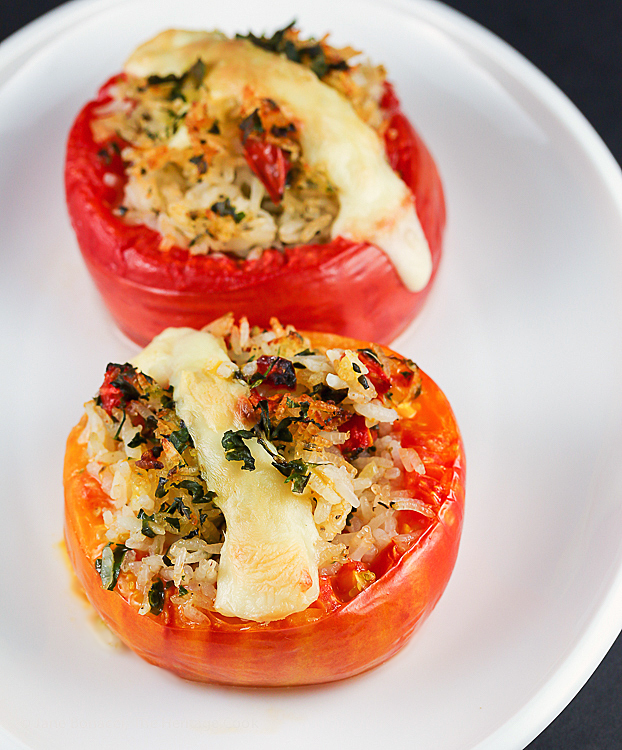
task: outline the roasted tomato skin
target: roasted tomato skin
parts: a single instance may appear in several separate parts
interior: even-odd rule
[[[121,204],[125,177],[119,152],[124,144],[116,139],[106,144],[94,143],[90,125],[96,110],[110,98],[107,90],[116,77],[103,86],[97,99],[87,104],[76,119],[68,139],[65,173],[66,196],[69,214],[84,260],[104,301],[119,327],[133,340],[143,345],[168,326],[199,327],[227,312],[248,316],[251,322],[265,327],[273,315],[302,329],[327,331],[388,343],[404,329],[420,309],[430,289],[440,261],[442,235],[445,222],[445,207],[440,176],[429,152],[402,112],[389,83],[383,100],[390,121],[384,138],[389,161],[414,193],[418,213],[432,253],[433,275],[426,287],[416,294],[407,290],[387,256],[378,247],[338,237],[326,244],[291,247],[283,252],[274,248],[265,250],[258,260],[242,260],[224,255],[194,255],[178,247],[165,252],[159,249],[160,235],[146,226],[127,226],[113,210]],[[109,176],[104,183],[104,173],[117,177],[114,186]]]
[[[465,479],[464,451],[458,428],[446,398],[432,380],[422,373],[423,391],[417,402],[421,431],[413,419],[401,420],[406,441],[417,444],[443,445],[437,457],[443,486],[436,515],[413,546],[405,550],[389,550],[369,566],[377,579],[348,601],[337,580],[322,576],[319,600],[305,611],[274,622],[260,624],[211,613],[208,622],[198,625],[185,624],[169,601],[160,615],[142,615],[116,591],[105,590],[93,562],[107,542],[100,509],[109,503],[99,484],[84,469],[86,462],[85,448],[76,441],[83,426],[79,424],[69,436],[65,461],[65,541],[72,565],[93,606],[113,631],[140,656],[189,680],[247,686],[289,686],[330,682],[353,676],[381,664],[403,647],[416,627],[427,617],[445,589],[456,560],[463,519]],[[364,343],[328,335],[309,334],[313,345],[360,348]]]

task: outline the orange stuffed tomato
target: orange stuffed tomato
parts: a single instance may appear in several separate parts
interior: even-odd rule
[[[165,31],[136,50],[128,60],[122,73],[109,81],[78,116],[69,135],[65,175],[68,209],[85,262],[104,300],[122,331],[143,345],[167,326],[199,327],[230,310],[265,326],[273,314],[304,329],[328,331],[379,341],[390,341],[414,318],[428,293],[440,260],[445,211],[442,187],[433,158],[403,113],[383,68],[350,62],[355,52],[304,39],[290,26],[268,38],[251,35],[229,39],[216,32]]]
[[[442,392],[414,363],[385,347],[329,334],[301,334],[274,321],[266,331],[226,316],[202,330],[166,329],[129,364],[109,364],[97,396],[86,404],[86,414],[69,436],[65,464],[65,536],[70,559],[88,598],[110,628],[142,658],[188,679],[247,686],[288,686],[335,681],[368,670],[394,655],[435,606],[448,581],[456,559],[463,518],[465,467],[462,443],[452,410]]]

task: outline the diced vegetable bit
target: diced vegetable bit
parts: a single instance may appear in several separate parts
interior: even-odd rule
[[[276,145],[267,141],[254,138],[249,138],[244,145],[244,155],[248,164],[263,184],[274,204],[279,205],[283,197],[289,173],[291,169],[291,162],[288,152]]]
[[[359,454],[365,449],[373,446],[373,438],[370,430],[367,426],[364,417],[358,413],[338,427],[341,432],[349,432],[349,436],[345,443],[340,446],[342,453],[348,455],[352,458]]]
[[[250,386],[256,386],[262,384],[280,389],[295,390],[297,381],[295,369],[291,361],[277,356],[268,356],[262,355],[257,360],[257,372],[250,381]]]
[[[99,401],[103,408],[110,414],[113,408],[116,408],[127,402],[138,398],[138,392],[135,387],[128,378],[134,376],[135,372],[129,364],[121,365],[111,363],[107,366],[104,381],[99,390]]]
[[[95,561],[95,567],[101,578],[103,589],[112,590],[115,588],[119,575],[122,562],[128,550],[124,545],[116,545],[108,544],[102,551],[101,557]]]
[[[158,460],[159,457],[162,453],[162,446],[154,446],[154,447],[146,451],[142,454],[140,459],[136,461],[136,466],[139,468],[148,470],[153,469],[163,469],[164,467],[163,463]]]

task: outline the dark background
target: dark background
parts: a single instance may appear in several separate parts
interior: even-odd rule
[[[567,95],[589,120],[618,161],[622,164],[622,0],[513,0],[446,0],[447,4],[475,20],[505,40],[539,68]],[[622,750],[622,636],[620,636],[605,659],[583,689],[561,715],[528,746],[528,750]],[[0,40],[59,4],[58,0],[0,0]]]

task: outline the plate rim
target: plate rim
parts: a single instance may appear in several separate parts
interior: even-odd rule
[[[380,5],[384,5],[415,19],[424,21],[448,35],[452,41],[475,51],[483,58],[491,61],[523,86],[531,96],[561,124],[568,130],[574,142],[583,152],[601,180],[622,221],[622,169],[593,126],[566,94],[538,68],[508,43],[463,13],[437,0],[373,0]],[[571,650],[542,683],[533,696],[495,730],[476,744],[470,750],[507,750],[511,748],[523,748],[551,723],[572,700],[594,672],[622,630],[622,565],[612,580],[596,612],[583,627]],[[0,90],[27,64],[62,34],[114,6],[136,0],[69,0],[32,21],[0,42]],[[0,725],[0,738],[6,738],[20,748],[28,747],[20,739]]]

